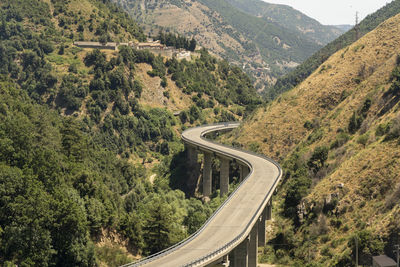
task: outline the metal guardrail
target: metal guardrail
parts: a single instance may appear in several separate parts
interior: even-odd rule
[[[265,156],[250,151],[246,151],[238,148],[233,148],[229,146],[215,142],[204,137],[207,133],[239,127],[240,123],[238,122],[226,122],[224,123],[220,123],[209,125],[205,125],[197,127],[191,128],[188,131],[195,128],[199,128],[207,126],[221,126],[221,128],[215,128],[201,132],[201,138],[216,145],[243,152],[249,154],[263,158],[272,163],[278,168],[279,172],[278,176],[273,185],[266,195],[262,204],[258,207],[257,211],[241,233],[232,240],[223,246],[208,254],[189,263],[182,265],[182,267],[197,266],[201,264],[210,263],[230,252],[235,247],[247,237],[256,221],[261,214],[282,176],[282,170],[279,164],[272,159]],[[135,262],[123,265],[120,267],[138,267],[151,262],[167,255],[177,250],[195,238],[208,226],[211,221],[226,205],[236,194],[253,172],[252,164],[245,159],[236,155],[220,151],[211,147],[209,147],[188,139],[183,136],[184,132],[183,132],[181,137],[184,142],[227,156],[240,161],[248,166],[250,170],[249,174],[244,179],[240,185],[236,189],[198,230],[189,237],[166,249]]]

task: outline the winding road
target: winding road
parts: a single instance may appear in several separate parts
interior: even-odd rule
[[[217,261],[227,255],[249,236],[250,232],[259,219],[273,194],[282,176],[282,171],[279,165],[272,160],[265,157],[216,143],[203,137],[208,133],[236,128],[241,124],[238,123],[224,123],[220,124],[209,125],[188,129],[182,133],[182,139],[185,143],[202,151],[211,152],[216,156],[220,156],[234,160],[242,165],[248,166],[250,170],[249,174],[240,185],[221,206],[197,232],[185,240],[168,249],[137,262],[125,265],[123,266],[153,266],[157,267],[198,266],[207,266]]]

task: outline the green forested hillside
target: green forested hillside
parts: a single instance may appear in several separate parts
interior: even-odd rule
[[[189,193],[170,188],[186,189],[184,184],[186,171],[182,155],[183,146],[179,139],[179,132],[191,125],[222,120],[240,119],[260,102],[248,77],[240,70],[210,56],[206,50],[202,50],[199,57],[190,61],[161,58],[147,51],[139,51],[126,47],[120,47],[119,51],[104,51],[76,48],[72,43],[77,40],[122,41],[145,40],[141,28],[110,1],[82,0],[56,1],[38,0],[0,1],[0,250],[0,264],[16,264],[20,266],[92,266],[100,264],[117,266],[141,256],[158,251],[180,240],[196,230],[220,203],[219,196],[206,204],[195,198],[187,199]],[[164,99],[171,102],[188,99],[187,108],[182,110],[180,117],[173,117],[171,109],[146,105],[142,98],[148,80],[157,81],[163,89]],[[151,69],[140,79],[143,66]]]
[[[273,22],[283,27],[302,34],[319,44],[324,45],[333,40],[343,32],[339,29],[333,26],[328,26],[322,25],[317,21],[309,17],[289,6],[272,4],[259,0],[225,0],[230,4],[243,11],[254,16],[260,17],[267,21]]]
[[[318,45],[308,40],[298,33],[297,33],[292,30],[283,30],[282,27],[270,22],[265,21],[253,16],[249,16],[245,13],[239,10],[234,8],[224,0],[200,0],[201,3],[205,4],[208,8],[219,13],[219,15],[223,18],[224,22],[236,29],[246,37],[254,42],[255,45],[253,53],[259,49],[262,56],[271,67],[274,63],[272,62],[285,60],[290,61],[300,62],[318,48]],[[274,37],[276,37],[291,48],[286,50],[278,44]],[[276,74],[282,73],[275,69]]]
[[[84,123],[73,118],[64,117],[44,106],[32,103],[26,92],[16,89],[12,82],[3,77],[0,83],[1,92],[0,133],[0,256],[0,263],[10,262],[23,266],[39,265],[48,266],[95,266],[101,258],[102,249],[96,248],[93,243],[102,233],[103,229],[112,229],[119,233],[120,237],[127,240],[132,252],[154,253],[180,240],[197,229],[220,203],[219,197],[206,205],[195,199],[185,199],[184,192],[172,191],[162,179],[152,185],[146,178],[146,169],[140,164],[133,164],[124,159],[118,159],[113,151],[103,147],[103,143],[96,141],[96,132],[92,130]],[[111,265],[124,263],[130,259],[122,257],[121,259],[112,259]],[[167,230],[161,235],[157,235],[158,229],[163,227]]]
[[[280,94],[294,87],[303,81],[325,61],[333,54],[356,41],[356,29],[354,28],[347,32],[321,49],[285,76],[279,78],[274,86],[265,91],[267,98],[274,98]],[[394,0],[374,13],[368,16],[358,24],[358,30],[359,38],[376,28],[381,23],[400,12],[400,0]]]

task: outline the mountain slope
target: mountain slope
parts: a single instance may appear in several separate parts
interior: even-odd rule
[[[325,45],[340,35],[344,31],[333,26],[326,26],[322,25],[317,21],[309,17],[289,6],[283,5],[270,4],[260,0],[225,0],[237,8],[245,12],[254,16],[263,18],[264,20],[273,22],[283,27],[303,34],[318,44]]]
[[[236,8],[225,0],[212,1],[208,0],[190,1],[185,0],[165,1],[148,1],[114,0],[119,3],[138,21],[146,27],[153,35],[157,35],[158,31],[154,26],[177,32],[188,36],[194,36],[199,43],[214,53],[243,68],[256,80],[257,89],[262,90],[266,84],[272,84],[276,78],[303,61],[321,46],[325,41],[315,41],[295,27],[282,27],[287,21],[271,21],[250,14]],[[312,31],[318,31],[322,26],[313,21]],[[299,13],[289,10],[285,13],[294,17]],[[283,10],[283,6],[276,6],[279,10]],[[334,31],[336,37],[340,32]],[[308,23],[307,18],[304,23]]]
[[[300,65],[296,67],[293,71],[284,76],[279,78],[274,86],[266,90],[266,94],[267,98],[272,99],[284,92],[292,88],[300,83],[304,80],[327,59],[334,53],[343,48],[353,43],[356,39],[356,30],[353,28],[338,38],[327,45],[310,57]],[[367,16],[364,20],[359,23],[358,30],[359,38],[376,28],[379,24],[400,12],[400,0],[394,0],[374,13]]]
[[[265,257],[274,262],[289,265],[349,266],[354,264],[355,246],[353,239],[358,238],[361,263],[365,265],[371,264],[371,256],[385,253],[393,257],[394,245],[400,241],[399,207],[400,199],[400,156],[399,152],[400,144],[400,46],[400,15],[391,18],[350,46],[335,53],[304,81],[293,89],[283,94],[270,104],[260,109],[237,131],[232,134],[230,141],[237,145],[243,143],[249,148],[281,160],[286,176],[277,197],[276,219],[274,234],[267,247]]]

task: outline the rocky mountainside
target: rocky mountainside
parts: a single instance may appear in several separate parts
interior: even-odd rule
[[[162,0],[139,1],[125,0],[115,0],[126,10],[153,35],[157,35],[160,28],[182,34],[189,37],[194,36],[200,44],[214,53],[241,67],[253,77],[258,90],[262,91],[266,85],[273,84],[277,77],[287,72],[299,64],[329,41],[340,35],[342,31],[334,27],[322,25],[297,11],[286,6],[267,4],[261,1],[252,1],[248,3],[249,9],[245,9],[243,1],[211,0]],[[254,9],[260,9],[262,13],[256,13]]]
[[[334,53],[305,80],[293,89],[279,96],[276,100],[255,112],[227,141],[236,145],[243,144],[248,148],[279,160],[284,168],[285,177],[275,201],[276,220],[273,224],[274,231],[265,250],[264,260],[287,265],[303,266],[308,263],[317,266],[352,266],[355,261],[355,239],[358,239],[360,264],[371,265],[371,256],[385,253],[393,257],[394,246],[400,241],[400,113],[400,14],[389,19],[353,44]]]

